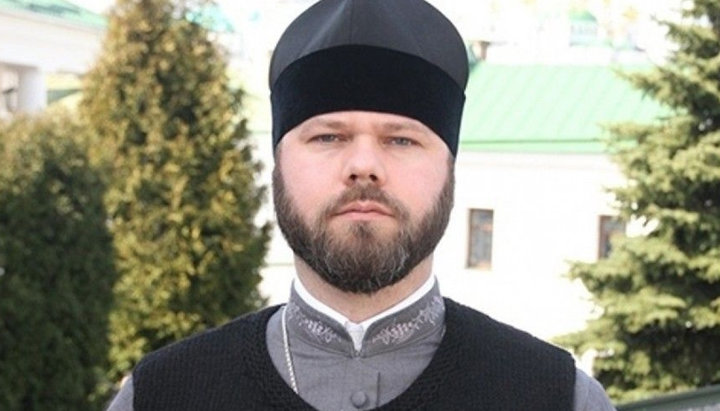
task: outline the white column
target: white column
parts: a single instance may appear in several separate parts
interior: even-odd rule
[[[18,104],[17,111],[26,113],[39,111],[46,107],[47,103],[47,93],[43,73],[38,67],[28,67],[18,69]]]
[[[1,61],[0,64],[0,120],[8,115],[8,108],[6,105],[6,100],[5,95],[6,94],[2,93],[5,89],[4,74],[5,68]]]

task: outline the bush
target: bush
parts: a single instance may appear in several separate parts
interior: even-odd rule
[[[269,235],[269,225],[256,226],[255,217],[265,195],[265,189],[255,184],[260,164],[253,159],[241,110],[242,93],[230,86],[224,57],[205,28],[191,20],[194,5],[189,1],[151,0],[143,1],[119,0],[110,15],[107,38],[98,62],[88,75],[80,112],[89,124],[99,150],[93,158],[107,170],[108,180],[107,208],[111,222],[119,280],[115,288],[117,305],[111,316],[111,379],[117,381],[130,370],[144,354],[203,329],[220,324],[240,314],[259,308],[264,302],[257,290]]]
[[[112,300],[112,286],[115,280],[112,258],[112,243],[106,227],[106,218],[102,199],[104,187],[88,160],[82,139],[83,129],[67,112],[49,112],[37,118],[18,118],[10,123],[0,124],[0,255],[0,383],[0,410],[72,410],[97,409],[103,400],[104,382],[103,377],[107,362],[108,342],[107,338],[108,314]]]

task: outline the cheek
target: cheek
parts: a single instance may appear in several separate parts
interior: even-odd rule
[[[328,179],[328,173],[319,172],[316,167],[289,167],[289,169],[283,169],[283,176],[285,184],[286,193],[298,209],[297,211],[305,218],[309,217],[314,218],[319,211],[325,206],[328,199],[332,197],[332,193],[330,190],[331,185]]]
[[[426,167],[409,171],[405,170],[402,175],[406,178],[396,179],[393,183],[394,189],[387,189],[398,200],[408,208],[411,213],[417,215],[426,213],[433,207],[443,187],[447,174],[447,170],[429,169]]]

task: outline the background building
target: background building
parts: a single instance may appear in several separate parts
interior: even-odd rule
[[[610,159],[602,139],[608,136],[602,125],[620,121],[650,121],[664,111],[616,75],[615,70],[646,70],[662,58],[667,47],[661,34],[655,42],[648,40],[647,33],[663,33],[659,26],[649,27],[650,12],[622,15],[616,2],[603,2],[610,8],[598,18],[588,8],[578,9],[568,1],[559,11],[549,2],[504,2],[480,1],[473,4],[489,13],[459,13],[453,2],[437,0],[432,2],[454,19],[467,39],[472,69],[456,167],[456,203],[446,235],[440,243],[435,256],[435,271],[444,294],[545,339],[582,328],[594,309],[582,284],[571,282],[566,276],[570,261],[592,261],[608,253],[612,236],[641,233],[641,224],[623,225],[616,219],[612,196],[606,189],[626,183],[623,176]],[[252,127],[260,155],[267,166],[263,179],[269,185],[271,162],[266,66],[258,57],[250,65],[261,69],[245,71],[251,92]],[[263,276],[262,290],[273,304],[286,300],[293,275],[293,256],[276,228]],[[270,13],[281,28],[300,11],[312,1],[274,1],[284,13],[273,14],[271,9],[255,9],[256,28],[261,27],[264,13]],[[265,32],[271,45],[281,30]],[[273,220],[270,206],[260,218]],[[263,48],[260,56],[267,59],[272,50]]]
[[[592,261],[607,254],[612,235],[639,232],[641,227],[625,227],[614,218],[613,198],[605,189],[623,184],[623,176],[607,156],[602,139],[608,136],[600,124],[619,121],[649,121],[663,112],[662,108],[645,99],[608,66],[568,65],[501,65],[479,63],[471,74],[456,166],[456,201],[448,229],[435,254],[435,268],[443,293],[460,302],[479,309],[501,320],[545,338],[582,328],[592,309],[583,286],[566,279],[569,261]],[[273,302],[281,302],[287,295],[289,283],[293,275],[292,254],[276,231],[264,275],[263,290]],[[270,137],[258,135],[258,148],[269,156]]]
[[[457,163],[456,205],[447,234],[437,249],[435,266],[444,294],[546,339],[581,327],[593,309],[582,286],[565,278],[569,260],[590,261],[603,256],[613,233],[639,230],[619,225],[613,217],[613,198],[605,189],[625,183],[623,177],[608,157],[600,138],[606,135],[599,124],[625,120],[648,121],[663,111],[615,75],[613,69],[643,70],[662,60],[666,46],[661,28],[651,19],[674,17],[680,0],[645,1],[617,0],[430,0],[457,24],[468,43],[468,52],[473,65]],[[46,104],[49,76],[56,81],[65,73],[76,79],[89,68],[99,48],[106,22],[98,13],[110,6],[112,1],[75,1],[93,9],[94,13],[62,0],[0,0],[0,114],[41,109]],[[220,1],[221,9],[210,10],[211,20],[223,27],[215,31],[228,49],[233,74],[248,92],[245,105],[259,156],[266,165],[262,181],[269,186],[272,163],[267,68],[272,48],[285,26],[314,0],[244,0],[240,2]],[[276,228],[266,263],[262,290],[272,304],[286,299],[293,274],[292,254]],[[258,217],[259,221],[274,220],[270,203]],[[77,83],[55,88],[77,88]]]
[[[80,86],[75,77],[86,72],[93,62],[99,50],[105,27],[105,19],[100,15],[68,2],[60,0],[33,1],[29,0],[0,0],[0,118],[5,117],[14,112],[31,112],[40,110],[46,106],[48,101],[48,83],[55,89],[76,89]]]

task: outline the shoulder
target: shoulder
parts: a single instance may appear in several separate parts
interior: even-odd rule
[[[106,411],[133,411],[133,385],[132,376],[130,376],[124,380],[119,391],[112,400],[110,404],[106,409]]]
[[[578,368],[576,373],[576,377],[574,397],[574,411],[611,411],[615,410],[604,389],[599,382]]]
[[[497,355],[511,355],[515,357],[529,357],[531,360],[539,355],[548,356],[572,366],[574,371],[574,361],[570,353],[563,349],[533,336],[528,333],[496,320],[485,314],[446,298],[446,319],[448,327],[455,326],[464,337],[477,344],[481,344],[486,350],[491,351]]]
[[[446,334],[443,342],[449,345],[443,352],[449,351],[448,355],[455,358],[458,365],[462,370],[462,379],[468,386],[464,389],[480,393],[480,398],[492,398],[498,403],[497,409],[505,409],[503,404],[516,404],[516,409],[553,410],[571,410],[573,405],[576,370],[574,359],[567,351],[534,337],[530,334],[493,319],[478,311],[446,299]],[[493,405],[488,409],[496,409]]]
[[[242,316],[221,326],[193,336],[146,355],[135,368],[132,375],[134,408],[138,410],[230,409],[228,404],[236,404],[244,398],[249,402],[248,390],[256,385],[255,369],[266,366],[268,356],[265,335],[265,328],[268,320],[278,307],[273,307]]]
[[[264,332],[267,321],[278,307],[271,307],[259,311],[243,315],[223,325],[197,334],[169,345],[146,355],[135,368],[133,375],[135,382],[142,378],[143,374],[169,371],[184,367],[196,368],[206,362],[215,363],[221,362],[238,356],[245,347],[257,345],[257,341],[264,338]]]

